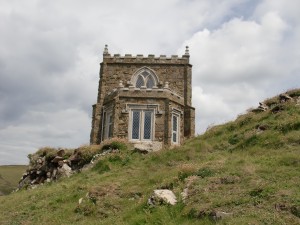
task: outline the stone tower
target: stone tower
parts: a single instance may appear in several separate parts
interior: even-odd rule
[[[118,54],[111,56],[106,45],[103,54],[103,61],[100,65],[100,77],[97,102],[93,107],[92,127],[90,139],[91,144],[98,144],[107,139],[115,137],[126,139],[137,147],[149,150],[158,150],[165,146],[180,145],[186,139],[194,136],[195,130],[195,109],[191,106],[192,94],[192,66],[189,62],[189,51],[187,46],[185,53],[181,58],[176,55],[169,57],[162,55],[158,57],[149,54],[147,58],[142,55],[133,56],[129,54],[122,56]]]

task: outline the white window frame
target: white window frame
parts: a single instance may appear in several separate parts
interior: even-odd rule
[[[128,140],[136,142],[150,142],[154,140],[155,130],[155,126],[154,128],[155,122],[155,108],[151,107],[144,106],[140,105],[142,106],[138,106],[130,107],[129,109],[129,113]],[[133,112],[136,112],[137,110],[140,114],[139,129],[139,138],[137,139],[132,138],[133,134]],[[150,133],[151,131],[150,138],[148,139],[144,139],[144,135],[145,129],[144,131],[145,116],[145,112],[149,111],[151,112],[151,122]]]
[[[180,143],[180,129],[181,119],[180,112],[173,111],[171,115],[171,143],[175,145],[181,144]],[[178,129],[174,130],[173,122],[173,118],[176,117],[177,119],[177,128]],[[176,139],[174,142],[173,137],[174,133],[176,135]]]
[[[111,108],[103,111],[103,115],[102,130],[102,140],[103,140],[107,139],[112,138],[113,134],[113,112]],[[111,117],[111,121],[110,119]]]

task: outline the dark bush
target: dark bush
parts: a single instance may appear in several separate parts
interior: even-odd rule
[[[201,168],[197,171],[196,175],[202,178],[208,177],[213,175],[214,173],[210,168],[204,167],[205,168]]]

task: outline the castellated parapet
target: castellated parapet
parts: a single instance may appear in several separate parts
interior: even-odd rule
[[[99,144],[104,140],[114,137],[125,138],[139,147],[143,146],[149,150],[157,150],[165,146],[179,145],[187,138],[194,136],[195,128],[195,116],[194,109],[191,105],[192,93],[192,66],[189,62],[189,52],[187,47],[185,53],[181,58],[176,55],[169,57],[165,55],[158,56],[152,55],[145,56],[141,55],[132,56],[130,53],[123,56],[117,54],[111,55],[106,45],[103,55],[103,61],[100,65],[100,76],[97,103],[93,107],[93,115],[91,137],[91,144]]]

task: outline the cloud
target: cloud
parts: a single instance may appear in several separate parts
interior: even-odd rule
[[[25,163],[27,154],[33,152],[39,147],[47,145],[72,147],[89,142],[89,135],[91,123],[91,105],[96,102],[99,76],[99,63],[102,59],[103,44],[109,44],[109,50],[112,54],[119,53],[169,55],[176,53],[183,55],[185,45],[190,45],[191,62],[193,66],[193,103],[197,108],[197,133],[201,133],[212,123],[222,123],[233,118],[238,114],[255,105],[261,100],[290,88],[295,88],[299,81],[300,33],[298,3],[279,0],[213,0],[209,1],[179,0],[155,0],[148,2],[135,0],[127,1],[116,0],[106,1],[89,0],[85,1],[52,1],[30,0],[26,1],[2,0],[0,10],[0,159],[0,164]]]
[[[299,53],[295,50],[299,48],[299,42],[292,36],[299,36],[298,25],[290,24],[281,13],[273,11],[273,7],[263,13],[261,12],[257,18],[248,19],[238,18],[234,18],[224,23],[217,29],[210,29],[206,28],[197,32],[182,45],[190,45],[191,60],[193,65],[193,83],[194,89],[193,93],[194,105],[199,105],[196,121],[200,124],[197,128],[197,132],[203,132],[208,125],[219,123],[235,118],[239,114],[246,111],[246,109],[256,105],[265,98],[285,91],[290,88],[295,88],[300,84],[299,69]]]

